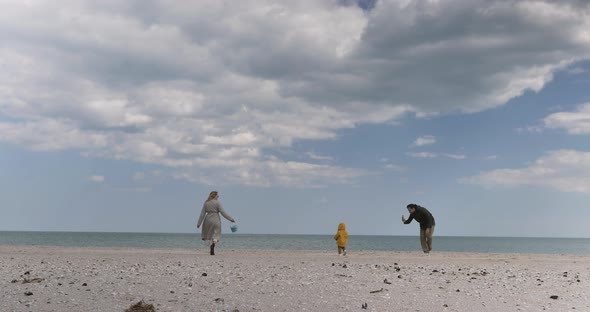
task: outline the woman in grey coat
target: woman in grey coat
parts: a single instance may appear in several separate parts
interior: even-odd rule
[[[220,214],[225,218],[233,223],[235,220],[228,214],[224,210],[221,204],[218,200],[219,195],[217,191],[212,191],[204,204],[197,224],[197,228],[203,225],[201,237],[203,241],[211,241],[210,250],[210,255],[214,255],[215,244],[221,239],[221,220],[219,214]]]

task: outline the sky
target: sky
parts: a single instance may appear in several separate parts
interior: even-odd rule
[[[339,222],[345,222],[350,235],[418,235],[418,224],[402,225],[401,215],[409,216],[405,205],[415,203],[430,209],[436,220],[436,236],[590,237],[590,4],[586,1],[399,0],[199,1],[86,1],[0,0],[0,231],[75,231],[195,233],[198,216],[210,190],[218,190],[225,210],[236,219],[240,233],[298,234],[335,234]],[[223,231],[229,233],[229,222],[225,221]]]

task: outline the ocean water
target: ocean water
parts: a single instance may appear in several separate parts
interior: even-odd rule
[[[98,247],[130,247],[153,248],[204,248],[205,244],[198,233],[188,234],[156,233],[111,233],[89,232],[28,232],[0,231],[0,245],[30,245],[53,246]],[[536,238],[435,236],[433,240],[433,251],[497,253],[534,253],[557,254],[590,254],[590,238]],[[224,233],[218,247],[230,249],[273,249],[308,250],[336,250],[336,245],[331,235],[296,235],[274,234],[248,234]],[[355,250],[408,251],[420,251],[419,236],[385,236],[351,235],[348,240],[347,249],[351,251]]]

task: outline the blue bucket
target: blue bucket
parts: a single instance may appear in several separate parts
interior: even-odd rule
[[[236,225],[232,225],[231,227],[230,225],[231,232],[235,232],[233,233],[237,232],[238,228],[238,226]]]

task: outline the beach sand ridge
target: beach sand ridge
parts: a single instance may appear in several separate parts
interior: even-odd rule
[[[336,251],[298,250],[239,250],[223,249],[222,244],[214,257],[205,249],[161,249],[22,246],[0,246],[0,274],[2,311],[123,311],[141,300],[153,306],[159,311],[462,311],[590,311],[590,256],[580,255],[501,254],[434,252],[428,257],[419,252],[379,251],[350,251],[347,257],[337,256]]]

